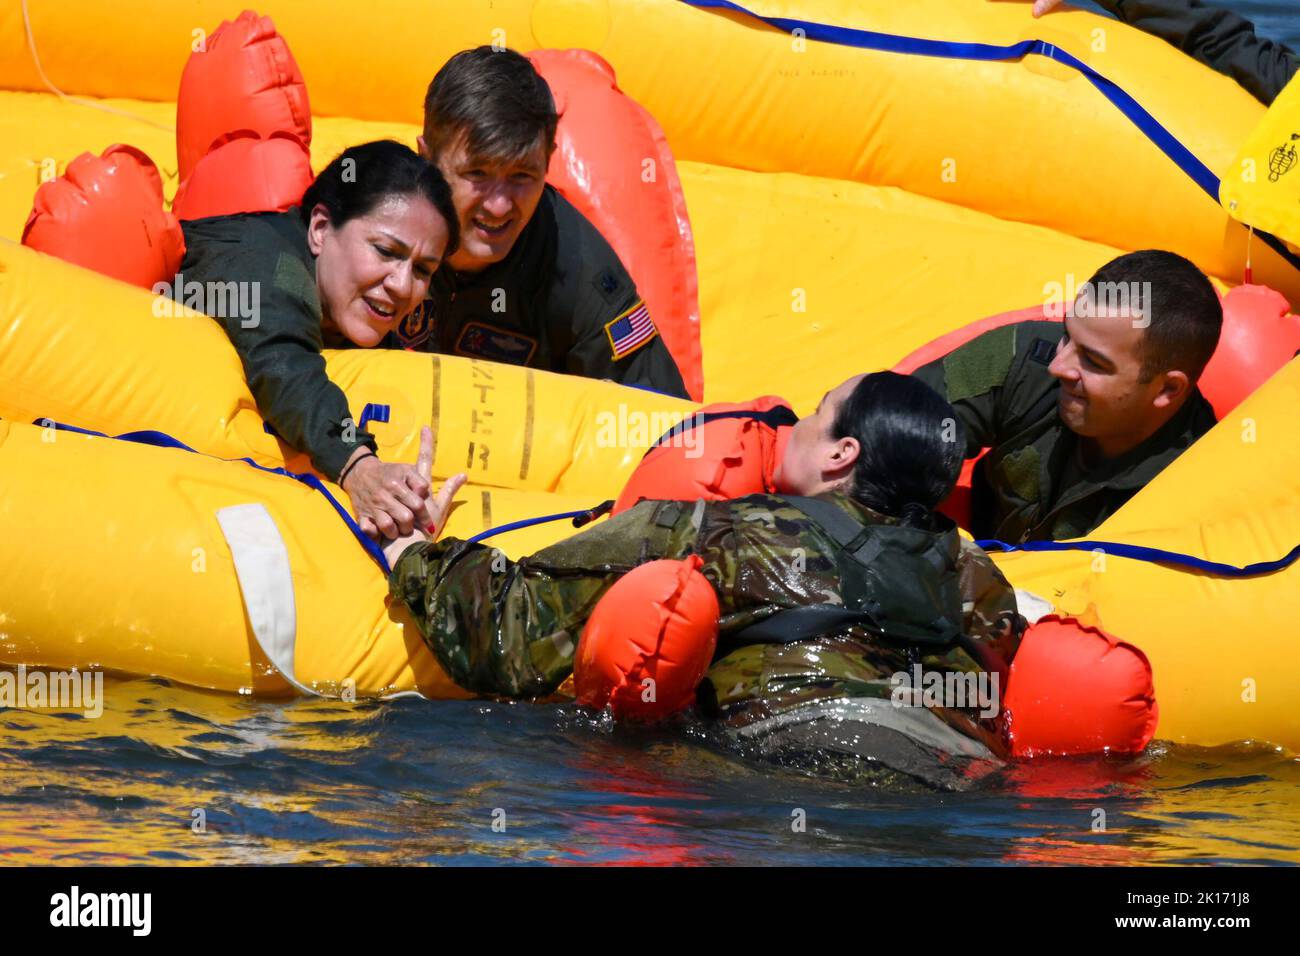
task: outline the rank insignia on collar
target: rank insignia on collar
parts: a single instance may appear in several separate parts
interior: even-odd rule
[[[537,346],[537,340],[515,331],[502,329],[477,321],[470,321],[463,327],[456,341],[453,352],[457,355],[479,357],[503,363],[517,365],[527,365],[535,353]]]
[[[1050,365],[1055,356],[1058,342],[1042,339],[1036,339],[1031,347],[1029,357],[1031,361],[1044,366]]]

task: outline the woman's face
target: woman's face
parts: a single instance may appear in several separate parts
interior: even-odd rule
[[[330,221],[326,207],[318,205],[312,212],[308,228],[308,244],[316,259],[316,275],[324,321],[360,347],[373,347],[425,298],[433,275],[440,264],[449,238],[446,224],[434,206],[420,194],[391,194],[380,201],[368,214],[356,217],[337,229]]]
[[[851,393],[863,376],[858,374],[826,393],[814,413],[801,419],[793,426],[782,460],[778,463],[774,478],[778,491],[786,494],[811,495],[827,491],[849,475],[857,458],[858,444],[854,438],[831,438],[832,426],[841,404]]]

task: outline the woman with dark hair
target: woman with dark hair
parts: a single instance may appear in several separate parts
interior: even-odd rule
[[[623,574],[650,560],[698,555],[721,607],[718,651],[701,691],[702,710],[754,746],[779,729],[763,752],[830,749],[925,778],[954,757],[993,756],[1000,747],[996,711],[952,700],[931,709],[891,707],[892,678],[913,668],[993,678],[994,688],[1003,685],[1023,627],[1012,590],[990,559],[932,509],[952,490],[965,444],[952,407],[926,385],[910,377],[884,372],[856,377],[827,393],[815,414],[802,420],[788,447],[779,483],[786,493],[711,502],[645,501],[576,536],[513,563],[483,544],[409,537],[389,543],[391,593],[408,606],[424,638],[453,679],[470,691],[528,699],[552,694],[571,673],[577,641],[596,603]],[[433,511],[439,527],[455,488],[454,481],[437,498]]]
[[[385,342],[393,328],[425,299],[434,271],[458,246],[458,221],[448,186],[438,169],[407,147],[393,141],[377,141],[346,149],[318,175],[298,206],[281,213],[239,214],[183,222],[187,251],[174,288],[193,284],[230,290],[217,302],[206,302],[204,311],[221,321],[239,355],[260,414],[286,444],[309,456],[316,470],[345,489],[363,529],[390,537],[407,533],[426,519],[428,485],[411,465],[380,462],[374,441],[351,414],[345,394],[327,376],[322,348],[373,347]],[[222,308],[231,300],[255,305],[252,310]]]

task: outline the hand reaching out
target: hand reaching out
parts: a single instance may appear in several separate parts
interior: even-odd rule
[[[356,453],[345,469],[342,487],[348,495],[361,528],[365,533],[386,538],[410,534],[425,511],[430,488],[427,477],[422,477],[417,469],[408,464],[384,462],[364,447]]]
[[[414,528],[410,531],[401,535],[385,535],[384,552],[391,566],[411,544],[427,540],[435,540],[445,527],[456,494],[466,481],[466,476],[462,473],[453,476],[446,481],[434,496],[426,498]],[[414,472],[427,488],[432,488],[431,472],[433,455],[433,433],[427,426],[422,429],[420,450]]]

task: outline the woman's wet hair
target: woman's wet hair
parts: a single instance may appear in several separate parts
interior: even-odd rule
[[[853,437],[861,447],[846,492],[877,512],[901,518],[906,525],[929,526],[933,509],[950,494],[961,471],[965,452],[965,431],[951,404],[919,379],[891,372],[866,374],[839,407],[832,425],[832,438]]]
[[[355,218],[367,215],[388,197],[419,195],[431,203],[446,223],[448,242],[442,258],[449,258],[459,246],[459,222],[449,186],[437,167],[403,144],[390,140],[380,140],[351,147],[345,150],[322,171],[302,196],[300,214],[306,223],[317,205],[325,206],[332,227],[338,228]]]

